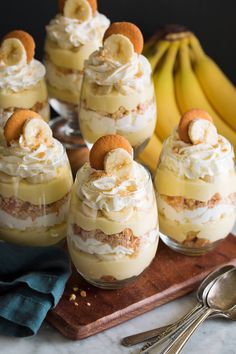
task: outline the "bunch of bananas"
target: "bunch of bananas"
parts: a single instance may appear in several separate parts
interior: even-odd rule
[[[219,133],[226,137],[232,144],[236,152],[236,88],[224,74],[215,62],[208,56],[204,52],[199,41],[194,34],[185,30],[178,30],[174,33],[167,30],[166,33],[158,34],[151,38],[145,45],[145,49],[144,53],[149,60],[153,70],[153,75],[157,104],[157,122],[154,136],[151,142],[144,151],[146,161],[148,153],[153,165],[158,162],[154,160],[153,154],[157,160],[161,148],[161,144],[178,124],[180,118],[183,113],[190,109],[195,108],[206,110],[212,117]]]

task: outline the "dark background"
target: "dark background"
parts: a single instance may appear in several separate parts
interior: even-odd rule
[[[153,34],[159,26],[168,23],[179,23],[187,26],[196,33],[207,53],[216,61],[236,85],[236,0],[98,0],[99,11],[105,14],[113,21],[127,20],[135,23],[140,26],[146,39]],[[57,0],[0,0],[0,7],[1,20],[0,25],[0,35],[2,37],[7,32],[14,29],[23,29],[30,32],[35,38],[37,45],[37,57],[41,59],[43,51],[43,45],[45,34],[45,26],[49,21],[57,13]]]

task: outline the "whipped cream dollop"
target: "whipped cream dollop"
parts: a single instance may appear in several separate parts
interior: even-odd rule
[[[0,90],[13,90],[11,91],[16,92],[35,86],[45,75],[46,71],[44,65],[40,62],[34,59],[28,64],[25,55],[18,64],[10,66],[5,65],[2,61],[0,64]]]
[[[231,145],[227,139],[220,135],[218,135],[218,142],[213,146],[206,142],[201,143],[194,145],[183,142],[180,138],[176,129],[171,136],[165,141],[161,155],[159,165],[159,167],[164,167],[172,171],[178,175],[186,177],[190,179],[204,178],[206,176],[213,176],[222,174],[226,174],[234,169],[234,153]]]
[[[96,211],[101,211],[103,215],[112,220],[125,221],[131,217],[133,210],[144,210],[150,208],[153,204],[153,197],[151,180],[147,171],[139,164],[134,161],[133,162],[132,170],[129,176],[121,178],[114,174],[107,174],[103,171],[93,170],[87,162],[79,171],[77,178],[77,194],[79,198],[86,207],[86,213],[92,217],[96,217]]]
[[[12,143],[12,146],[6,146],[0,145],[0,171],[8,175],[13,177],[26,178],[29,182],[34,183],[39,183],[53,179],[56,175],[57,171],[56,172],[57,167],[66,163],[67,161],[66,155],[63,147],[61,143],[55,139],[53,139],[52,146],[49,147],[43,144],[39,145],[39,147],[32,151],[29,147],[22,147],[19,142]]]
[[[87,80],[92,83],[95,83],[100,86],[106,86],[107,89],[106,94],[114,88],[119,92],[123,94],[131,93],[134,91],[143,92],[147,86],[151,84],[151,67],[147,59],[143,55],[139,55],[136,53],[134,53],[131,59],[126,63],[122,63],[113,59],[111,55],[109,55],[106,49],[101,48],[93,53],[92,53],[87,61],[85,61],[85,72]]]
[[[59,14],[53,19],[51,21],[48,26],[46,26],[47,33],[50,40],[58,44],[59,47],[63,49],[70,49],[78,47],[92,41],[98,41],[98,46],[101,44],[104,33],[109,26],[110,22],[107,17],[97,12],[92,18],[88,20],[83,22],[77,19],[68,18],[63,16]]]

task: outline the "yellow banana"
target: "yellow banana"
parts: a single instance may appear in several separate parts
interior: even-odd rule
[[[153,71],[153,73],[156,68],[156,67],[160,60],[163,56],[167,50],[170,44],[170,42],[165,40],[161,40],[161,41],[157,43],[155,49],[154,54],[147,56],[148,59],[151,65]]]
[[[168,137],[171,133],[174,128],[178,125],[181,114],[180,113],[176,101],[174,83],[173,74],[175,62],[179,46],[179,41],[174,41],[176,42],[172,42],[160,66],[159,65],[156,72],[154,72],[154,77],[153,75],[155,90],[157,106],[157,122],[155,131],[161,139],[162,141]]]
[[[233,145],[236,149],[236,134],[216,113],[211,106],[207,100],[195,75],[192,69],[189,55],[188,40],[181,40],[179,55],[179,66],[175,76],[175,83],[177,98],[181,112],[183,113],[190,109],[197,108],[202,109],[208,112],[212,117],[217,128],[219,133],[226,137]]]
[[[154,133],[145,149],[141,152],[138,157],[138,160],[149,168],[153,173],[156,169],[159,157],[161,152],[162,146],[162,144],[159,138],[158,138]]]
[[[214,61],[209,57],[205,54],[197,38],[192,36],[190,40],[190,43],[195,57],[194,70],[203,90],[209,101],[218,114],[236,131],[236,89],[234,86]]]

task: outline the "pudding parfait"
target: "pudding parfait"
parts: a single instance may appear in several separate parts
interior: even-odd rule
[[[4,241],[28,245],[39,246],[47,246],[58,243],[66,236],[66,224],[68,213],[70,193],[72,185],[72,176],[66,153],[61,143],[56,140],[52,137],[52,132],[49,126],[42,118],[39,114],[29,110],[18,110],[9,118],[4,128],[5,141],[0,146],[0,238]]]
[[[89,282],[97,287],[112,289],[119,288],[127,284],[141,274],[149,265],[155,256],[158,243],[158,223],[156,201],[150,175],[144,167],[133,160],[133,149],[126,139],[118,135],[108,135],[97,140],[90,152],[90,162],[85,164],[78,172],[73,188],[68,226],[68,247],[73,263],[80,274]]]
[[[45,63],[47,71],[47,81],[50,99],[50,103],[54,110],[62,117],[52,122],[52,127],[55,136],[64,142],[71,143],[71,148],[75,144],[76,136],[79,135],[78,118],[78,107],[80,100],[81,87],[83,75],[84,62],[89,56],[93,52],[101,46],[104,33],[111,22],[106,17],[97,11],[97,0],[59,0],[59,13],[50,22],[46,27],[47,35],[45,45]]]
[[[2,40],[0,48],[0,134],[3,138],[3,129],[9,117],[18,109],[30,109],[40,114],[46,122],[47,120],[48,122],[50,113],[48,102],[47,90],[45,80],[45,68],[40,62],[34,59],[35,49],[35,42],[31,35],[26,32],[20,30],[16,30],[8,33]]]
[[[141,32],[138,27],[131,23],[125,22],[118,22],[112,24],[105,33],[103,40],[103,46],[98,50],[93,53],[85,63],[85,71],[81,95],[81,101],[79,115],[82,135],[89,146],[91,145],[100,137],[107,134],[118,134],[124,136],[130,143],[134,149],[135,154],[142,150],[149,140],[153,133],[156,121],[156,105],[153,84],[151,74],[151,67],[147,59],[141,54],[143,49],[143,37]]]
[[[202,254],[212,249],[229,234],[234,225],[236,217],[236,178],[233,149],[229,141],[218,133],[212,119],[207,112],[200,110],[191,110],[184,114],[180,121],[179,126],[165,142],[162,151],[155,179],[155,184],[157,195],[159,217],[161,237],[166,244],[175,250],[185,254],[194,255]]]

